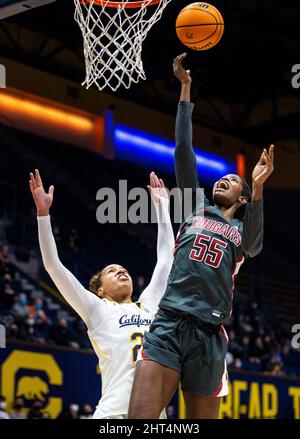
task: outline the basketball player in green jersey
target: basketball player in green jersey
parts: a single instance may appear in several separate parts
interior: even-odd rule
[[[223,326],[223,321],[231,315],[234,279],[245,258],[256,256],[262,250],[263,234],[263,185],[274,170],[274,145],[268,151],[264,149],[259,160],[252,173],[252,192],[245,179],[235,175],[226,175],[213,185],[213,205],[209,202],[199,187],[195,156],[192,146],[192,118],[193,105],[190,101],[191,78],[189,71],[185,71],[181,63],[186,54],[182,54],[175,59],[173,66],[175,75],[181,82],[181,93],[176,122],[176,136],[175,167],[177,184],[182,191],[186,188],[192,188],[194,192],[200,192],[202,198],[200,207],[195,204],[191,213],[185,217],[178,234],[174,260],[166,291],[159,305],[159,310],[145,338],[137,363],[129,410],[129,418],[156,419],[162,410],[170,401],[180,382],[187,410],[187,417],[195,419],[207,418],[214,419],[218,417],[220,397],[228,394],[227,370],[226,368],[227,336]]]

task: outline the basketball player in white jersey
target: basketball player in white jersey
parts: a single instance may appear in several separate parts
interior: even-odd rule
[[[141,295],[137,303],[132,303],[132,279],[125,268],[117,264],[112,264],[104,268],[92,277],[90,283],[90,291],[84,288],[76,278],[64,267],[59,258],[51,227],[49,211],[53,201],[54,186],[50,186],[48,193],[44,190],[39,171],[35,169],[35,175],[30,174],[30,188],[37,210],[39,242],[45,268],[62,295],[84,321],[88,329],[88,334],[95,352],[99,359],[102,382],[102,396],[94,414],[93,418],[98,419],[109,418],[122,419],[127,418],[128,408],[134,373],[136,359],[143,340],[144,333],[149,327],[156,313],[159,302],[167,286],[167,280],[173,260],[174,237],[168,210],[169,200],[163,181],[158,179],[154,173],[150,173],[150,184],[148,188],[155,206],[158,219],[157,262],[150,283]]]

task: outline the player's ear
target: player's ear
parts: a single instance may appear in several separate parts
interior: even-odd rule
[[[103,287],[101,287],[97,290],[96,295],[102,299],[103,298],[105,293]]]
[[[242,205],[246,205],[248,201],[247,197],[246,197],[242,195],[238,198],[238,202]]]

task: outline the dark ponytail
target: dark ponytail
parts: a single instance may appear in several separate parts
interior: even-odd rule
[[[244,177],[239,177],[242,183],[242,188],[243,186],[242,192],[242,196],[246,197],[248,202],[251,201],[252,193],[251,189],[249,185]],[[245,214],[246,207],[246,203],[245,205],[243,205],[237,210],[235,214],[235,218],[239,219],[242,222]]]

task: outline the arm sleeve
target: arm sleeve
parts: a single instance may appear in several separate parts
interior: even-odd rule
[[[246,209],[245,215],[243,221],[242,241],[241,243],[244,254],[249,257],[253,257],[260,253],[262,249],[263,243],[263,231],[264,227],[263,206],[263,200],[258,200],[260,201],[252,202],[247,204]]]
[[[92,322],[92,314],[96,307],[101,307],[101,300],[84,288],[78,280],[74,277],[70,271],[66,269],[59,259],[56,246],[51,227],[50,216],[45,216],[43,217],[37,217],[38,223],[38,228],[39,242],[44,266],[54,283],[64,298],[79,315],[88,327],[90,329],[96,326],[96,322]]]
[[[184,188],[190,188],[194,190],[199,188],[199,184],[196,160],[196,156],[192,144],[192,115],[194,104],[190,102],[185,102],[181,101],[178,105],[176,121],[175,134],[176,145],[175,152],[175,169],[177,186],[184,195]],[[209,203],[202,191],[202,195],[204,203],[209,204]],[[195,201],[193,198],[193,205]]]
[[[156,313],[161,299],[166,290],[168,278],[172,265],[173,261],[174,239],[174,235],[169,213],[169,200],[165,198],[160,198],[160,203],[155,203],[155,206],[158,219],[157,253],[157,262],[150,282],[141,295],[139,301],[144,308],[149,312]]]

